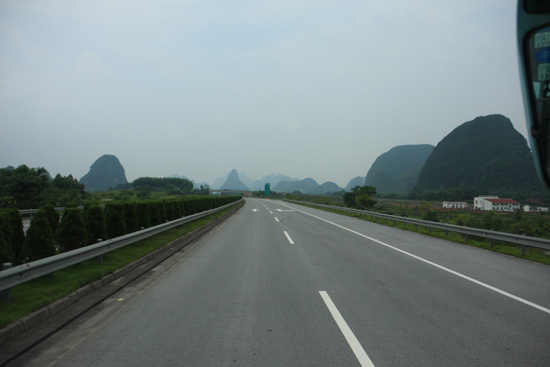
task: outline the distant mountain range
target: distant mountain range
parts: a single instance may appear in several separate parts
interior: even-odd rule
[[[326,182],[320,185],[312,178],[306,178],[306,179],[295,181],[284,181],[280,182],[272,188],[273,191],[278,192],[285,192],[290,193],[298,191],[304,194],[315,194],[320,195],[343,190],[339,186],[332,182]]]
[[[382,154],[372,164],[365,177],[358,176],[350,180],[344,189],[348,192],[352,187],[366,185],[375,186],[380,194],[393,193],[406,196],[414,189],[416,193],[468,188],[483,194],[491,194],[521,192],[525,193],[543,191],[543,187],[537,176],[528,145],[524,137],[515,130],[510,120],[504,116],[496,114],[478,117],[459,126],[441,140],[435,147],[427,144],[397,146]],[[272,191],[292,193],[297,191],[310,194],[326,194],[344,190],[332,182],[318,183],[312,178],[300,179],[290,177],[280,173],[267,175],[258,180],[253,180],[244,173],[234,169],[226,175],[215,180],[209,188],[248,191],[263,191],[265,183],[270,183]],[[127,184],[124,168],[115,155],[103,155],[92,164],[88,173],[80,179],[88,191],[104,191],[121,184]],[[192,181],[196,189],[207,184]],[[189,178],[185,176],[173,175],[170,177]]]
[[[275,187],[279,182],[286,181],[298,181],[298,178],[292,178],[288,176],[281,174],[271,174],[263,177],[259,180],[254,180],[249,177],[243,172],[237,172],[240,181],[248,188],[253,191],[264,190],[265,183],[270,183],[271,188]],[[227,180],[231,172],[224,176],[216,178],[211,186],[212,189],[221,189],[222,186]]]

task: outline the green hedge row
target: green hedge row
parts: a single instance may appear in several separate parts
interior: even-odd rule
[[[225,205],[240,200],[237,196],[221,197],[203,196],[170,201],[110,202],[103,208],[96,204],[86,204],[83,210],[76,208],[65,208],[61,220],[59,214],[52,205],[44,206],[35,214],[25,236],[21,214],[16,209],[0,210],[0,264],[10,262],[15,266],[23,263],[37,260],[92,244],[97,243],[99,239],[103,240],[117,237],[146,228]]]

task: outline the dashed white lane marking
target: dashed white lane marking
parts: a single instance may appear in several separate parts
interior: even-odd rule
[[[515,300],[529,306],[544,312],[550,315],[550,309],[547,308],[519,297],[505,291],[482,282],[463,274],[413,254],[390,245],[381,241],[365,235],[325,219],[306,212],[298,209],[294,210],[313,217],[338,227],[365,238],[382,245],[406,255],[428,264],[464,279]],[[281,203],[279,204],[288,207],[286,204]]]
[[[320,294],[324,301],[326,305],[347,341],[355,355],[358,360],[363,367],[374,367],[374,365],[369,357],[342,316],[326,291],[319,291]]]
[[[285,230],[284,233],[286,237],[290,244],[295,244],[289,235]]]
[[[276,217],[274,217],[277,222],[279,222],[278,218]]]

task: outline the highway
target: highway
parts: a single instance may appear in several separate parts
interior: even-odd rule
[[[361,220],[283,202],[248,198],[246,205],[237,213],[181,253],[176,254],[143,277],[9,365],[16,366],[408,366],[550,366],[550,267],[487,251]]]

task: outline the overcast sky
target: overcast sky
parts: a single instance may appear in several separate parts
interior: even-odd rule
[[[234,168],[254,179],[276,172],[301,179],[311,177],[319,183],[332,181],[343,187],[355,176],[365,176],[376,157],[395,146],[409,144],[436,144],[457,126],[476,117],[498,113],[508,117],[520,133],[527,137],[519,82],[515,35],[516,0],[289,1],[155,1],[133,0],[55,1],[1,0],[0,5],[0,167],[25,164],[80,179],[103,153],[116,155],[124,167],[129,181],[142,176],[164,177],[175,173],[208,184]]]

